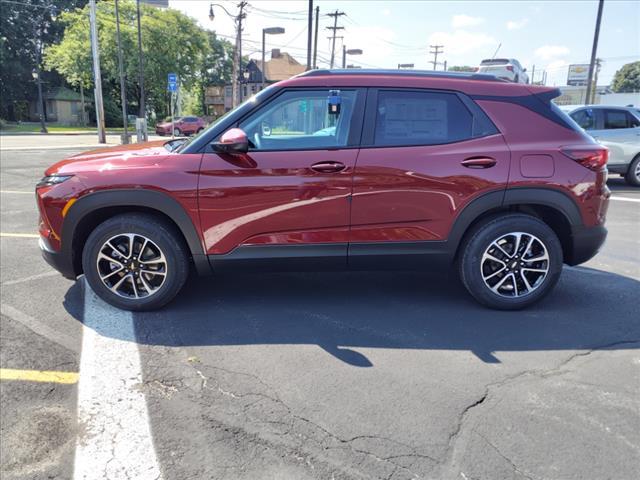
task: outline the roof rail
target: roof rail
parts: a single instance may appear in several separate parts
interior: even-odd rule
[[[432,78],[442,78],[489,81],[506,82],[506,80],[487,74],[468,72],[453,72],[441,71],[419,70],[374,69],[361,69],[317,69],[304,72],[298,75],[298,77],[309,76],[328,76],[351,75],[359,76],[364,75],[408,76],[414,76]]]

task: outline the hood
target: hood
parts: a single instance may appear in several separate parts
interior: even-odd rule
[[[156,163],[171,154],[164,146],[167,140],[147,142],[96,149],[80,153],[56,163],[46,170],[45,175],[62,174],[70,174],[107,169],[123,169],[143,166]]]

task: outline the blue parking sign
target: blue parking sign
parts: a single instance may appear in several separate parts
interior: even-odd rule
[[[177,74],[173,73],[169,73],[168,76],[168,91],[172,92],[176,92],[177,90]]]

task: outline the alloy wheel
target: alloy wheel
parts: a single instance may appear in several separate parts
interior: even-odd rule
[[[96,262],[97,270],[102,283],[115,294],[121,297],[129,299],[137,299],[149,297],[159,291],[167,278],[167,261],[164,254],[157,244],[143,235],[130,233],[124,233],[109,238],[100,248]]]
[[[533,292],[543,284],[550,267],[547,248],[543,242],[535,236],[524,232],[512,232],[501,236],[492,242],[486,249],[482,257],[480,264],[482,278],[486,286],[497,295],[509,298],[516,298],[525,296]]]

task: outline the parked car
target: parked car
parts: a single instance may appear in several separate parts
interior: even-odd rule
[[[567,108],[572,119],[599,142],[609,148],[609,158],[607,166],[609,171],[624,176],[627,183],[634,186],[640,186],[640,108],[600,105],[588,105],[590,106],[572,107]]]
[[[610,194],[606,184],[607,149],[597,143],[550,101],[559,94],[559,89],[503,82],[490,75],[381,70],[312,70],[263,90],[190,141],[155,142],[102,149],[73,156],[50,167],[36,188],[40,219],[40,245],[45,259],[66,277],[74,279],[83,273],[91,288],[108,303],[124,309],[143,310],[161,307],[178,294],[192,265],[201,275],[241,269],[457,269],[467,290],[482,304],[499,309],[518,309],[532,304],[549,293],[559,278],[563,263],[577,265],[594,256],[606,238],[605,218]]]
[[[172,134],[172,128],[174,136],[186,136],[201,132],[208,124],[201,118],[193,116],[185,116],[183,117],[175,117],[173,124],[169,118],[169,120],[156,125],[156,134],[163,136]]]
[[[500,58],[495,58],[493,59],[486,59],[482,61],[477,69],[478,73],[483,73],[490,74],[503,79],[516,83],[529,84],[529,78],[526,71],[516,59]]]

